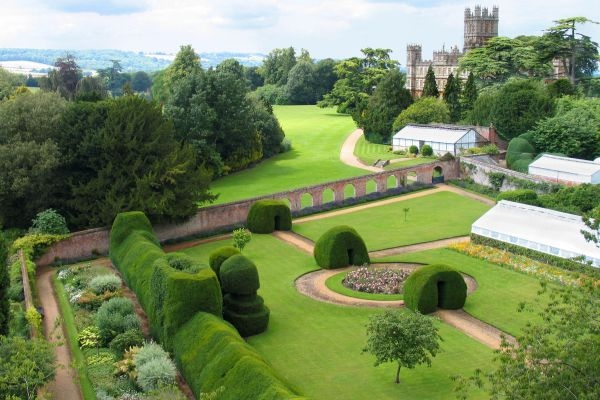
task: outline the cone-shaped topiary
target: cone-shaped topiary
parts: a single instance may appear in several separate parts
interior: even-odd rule
[[[368,252],[365,243],[358,233],[352,227],[341,225],[332,228],[325,232],[317,241],[314,248],[314,256],[317,263],[321,268],[330,269],[344,267],[350,265],[362,265],[370,262]]]
[[[209,265],[217,275],[220,280],[220,268],[223,262],[232,256],[240,254],[240,251],[234,247],[230,246],[224,246],[212,252],[209,257]]]
[[[291,230],[292,226],[292,220],[290,208],[285,202],[278,200],[259,200],[252,205],[249,211],[247,219],[247,226],[250,231],[254,233],[270,233],[276,230]]]
[[[414,311],[418,311],[423,314],[428,314],[436,311],[437,307],[444,309],[459,309],[463,307],[467,296],[467,287],[461,274],[453,268],[440,264],[422,267],[416,270],[408,277],[404,285],[404,301],[406,306]]]

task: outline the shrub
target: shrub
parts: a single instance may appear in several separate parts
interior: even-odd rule
[[[220,268],[223,262],[232,256],[240,254],[240,252],[237,248],[230,246],[226,246],[218,249],[212,252],[209,257],[209,265],[212,270],[216,273],[220,281]]]
[[[422,156],[428,157],[433,155],[433,150],[431,146],[427,144],[424,144],[421,148],[420,152]]]
[[[247,219],[247,226],[250,231],[254,233],[270,233],[276,230],[291,230],[292,226],[292,222],[291,211],[287,204],[279,200],[259,200],[252,205],[249,211]]]
[[[289,385],[264,359],[254,348],[247,344],[243,340],[232,326],[212,315],[200,312],[183,326],[174,339],[174,348],[173,353],[183,375],[197,398],[203,393],[211,392],[225,388],[219,395],[219,400],[260,399],[268,400],[283,399],[302,399]]]
[[[195,260],[184,253],[175,252],[166,254],[165,256],[170,267],[174,268],[174,269],[190,273],[197,273],[200,269],[205,268],[205,266],[197,263]]]
[[[67,226],[65,218],[53,209],[48,209],[37,214],[34,220],[32,220],[32,226],[31,230],[35,233],[61,235],[68,234],[69,230]]]
[[[121,279],[117,275],[113,274],[108,274],[104,275],[100,275],[93,278],[90,282],[89,286],[93,293],[98,295],[107,292],[114,292],[118,290],[121,286]]]
[[[457,271],[445,265],[439,264],[422,267],[418,269],[411,274],[406,281],[404,287],[404,299],[406,307],[424,314],[435,312],[437,307],[445,309],[459,309],[463,307],[466,299],[467,291],[467,287],[461,274]]]
[[[411,145],[409,148],[409,154],[417,155],[419,151],[417,146],[415,145]]]
[[[229,258],[221,265],[220,272],[220,278],[223,291],[228,293],[245,294],[254,294],[260,288],[258,271],[254,263],[243,255],[234,255]]]
[[[292,143],[290,139],[288,138],[284,138],[280,144],[280,153],[284,153],[292,150]]]
[[[154,342],[148,342],[135,353],[133,357],[134,363],[136,367],[139,367],[150,361],[157,359],[163,359],[169,356],[167,353],[158,343]]]
[[[540,205],[537,194],[535,191],[528,189],[520,189],[518,190],[507,191],[500,193],[497,197],[497,201],[505,200],[538,206]]]
[[[224,319],[231,323],[238,331],[242,337],[249,337],[263,332],[267,329],[270,316],[270,311],[267,306],[262,306],[260,310],[252,313],[242,312],[238,312],[231,310],[226,307],[224,309]]]
[[[100,306],[96,315],[96,324],[99,330],[100,336],[103,344],[107,344],[117,335],[131,329],[139,329],[140,323],[135,313],[133,303],[128,298],[116,297],[107,301]]]
[[[131,329],[119,334],[110,342],[109,346],[115,353],[119,358],[123,356],[124,352],[133,347],[142,345],[144,341],[144,337],[139,329]]]
[[[511,139],[507,147],[506,160],[508,167],[513,168],[513,164],[519,159],[525,157],[530,157],[532,160],[535,155],[535,149],[531,143],[525,138],[521,136]]]
[[[348,265],[360,265],[369,263],[370,261],[367,249],[363,240],[355,230],[351,227],[342,225],[334,227],[325,232],[316,242],[314,250],[314,256],[317,263],[320,267],[328,269],[335,268],[344,267]]]
[[[137,383],[142,389],[145,392],[158,389],[161,387],[171,385],[175,383],[176,373],[177,373],[175,365],[170,359],[166,358],[167,359],[155,359],[148,362],[137,368]]]
[[[96,326],[88,326],[80,331],[77,337],[80,348],[95,348],[99,346],[100,342],[100,332]]]

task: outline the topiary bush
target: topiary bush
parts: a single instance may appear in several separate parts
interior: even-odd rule
[[[245,337],[254,335],[263,332],[267,329],[270,314],[269,309],[265,306],[262,298],[255,293],[260,287],[258,272],[257,268],[251,260],[241,255],[234,255],[225,261],[221,267],[220,272],[223,291],[226,293],[224,297],[224,306],[223,315],[225,319],[234,325],[240,334]]]
[[[226,389],[217,397],[221,400],[257,399],[271,400],[290,399],[302,399],[284,378],[280,376],[274,368],[270,366],[256,350],[245,342],[231,325],[210,314],[200,312],[185,324],[175,337],[173,353],[176,361],[183,375],[198,399],[201,393],[212,392],[222,387]]]
[[[121,297],[115,297],[103,303],[98,310],[95,319],[96,324],[99,330],[101,340],[103,344],[107,344],[113,340],[118,334],[125,332],[131,329],[140,329],[140,322],[135,313],[133,303],[129,299]]]
[[[54,209],[48,209],[41,212],[36,215],[35,219],[32,220],[32,224],[31,231],[35,233],[48,234],[52,234],[61,235],[68,234],[69,232],[65,218],[61,215]]]
[[[242,255],[234,255],[229,258],[221,265],[220,272],[220,277],[223,291],[227,293],[234,293],[242,295],[247,294],[255,294],[260,287],[258,271],[254,263],[246,257]]]
[[[529,159],[533,160],[536,152],[534,146],[525,138],[529,136],[520,136],[512,139],[509,143],[507,149],[506,158],[506,162],[508,167],[514,169],[513,165],[517,160],[522,159]]]
[[[97,295],[102,294],[106,292],[114,292],[118,290],[121,286],[121,279],[117,275],[113,274],[106,274],[104,275],[99,275],[95,277],[90,281],[89,286],[92,292]]]
[[[501,193],[496,197],[497,201],[505,200],[537,206],[541,205],[536,192],[530,189],[520,189],[518,190],[506,191]]]
[[[285,202],[278,200],[259,200],[252,205],[249,211],[247,219],[247,226],[250,231],[254,233],[270,233],[276,230],[291,230],[292,226],[292,222],[291,211],[289,207]]]
[[[438,307],[444,309],[459,309],[463,307],[467,296],[467,287],[462,276],[459,272],[448,266],[440,264],[430,265],[418,269],[409,276],[404,285],[404,301],[406,306],[414,311],[417,311],[423,314],[428,314],[434,312]]]
[[[433,155],[433,150],[431,146],[427,144],[424,144],[421,148],[420,152],[422,156],[428,157]]]
[[[232,246],[224,246],[212,252],[209,257],[209,265],[212,270],[216,273],[220,281],[220,268],[223,262],[232,256],[240,254],[240,251],[236,248]]]
[[[415,145],[411,145],[409,148],[409,154],[417,155],[419,151],[418,147]]]
[[[362,265],[370,262],[368,252],[365,243],[358,233],[352,227],[341,225],[332,228],[325,232],[316,242],[314,250],[314,256],[317,263],[321,268],[330,269],[344,267],[350,265]]]

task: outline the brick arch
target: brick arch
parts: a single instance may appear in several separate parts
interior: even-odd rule
[[[357,195],[357,191],[355,185],[352,183],[348,183],[344,185],[344,199],[358,197]]]

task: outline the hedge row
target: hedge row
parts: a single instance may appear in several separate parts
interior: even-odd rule
[[[493,247],[530,258],[559,268],[584,274],[595,278],[600,279],[600,269],[571,260],[548,254],[520,246],[471,233],[471,242],[477,244]]]
[[[197,398],[203,393],[220,390],[219,399],[257,399],[272,400],[300,398],[260,355],[242,339],[234,327],[221,319],[222,305],[221,288],[213,269],[190,265],[190,259],[182,255],[172,254],[166,255],[162,250],[145,215],[140,212],[120,213],[114,221],[110,236],[110,256],[114,264],[121,272],[125,280],[137,295],[150,320],[153,335],[160,340],[167,349],[172,350],[182,373]],[[255,312],[264,303],[255,295],[251,298],[242,297],[243,302],[225,301],[234,310]]]
[[[252,205],[249,211],[247,219],[247,226],[250,231],[254,233],[270,233],[276,230],[292,230],[292,218],[290,209],[288,205],[282,201],[278,200],[259,200]]]
[[[297,393],[264,359],[255,349],[245,343],[234,328],[211,314],[200,312],[183,326],[175,336],[173,352],[176,360],[184,376],[188,377],[188,382],[197,397],[201,393],[209,393],[224,388],[219,395],[219,400],[234,400],[255,399],[268,400],[291,399],[302,399]]]
[[[514,190],[502,192],[496,197],[497,201],[506,200],[530,205],[539,206],[540,204],[537,193],[530,189],[518,189]]]
[[[314,248],[314,257],[318,265],[323,268],[330,269],[344,267],[350,265],[362,265],[370,262],[368,252],[365,243],[358,233],[350,226],[341,225],[332,228],[325,232],[317,241]]]
[[[110,235],[110,257],[113,263],[121,272],[128,285],[136,294],[150,321],[153,335],[159,339],[167,349],[171,348],[172,337],[179,328],[199,311],[210,312],[220,317],[222,313],[222,299],[220,287],[215,273],[210,268],[203,268],[194,274],[179,270],[172,266],[189,264],[190,260],[181,255],[166,255],[155,236],[151,224],[142,212],[128,212],[117,215],[113,224]]]
[[[407,279],[404,286],[404,299],[406,307],[424,314],[428,314],[436,311],[437,307],[444,309],[459,309],[463,307],[466,299],[467,291],[467,287],[462,276],[459,272],[448,266],[439,264],[422,267],[418,269],[411,274]]]

